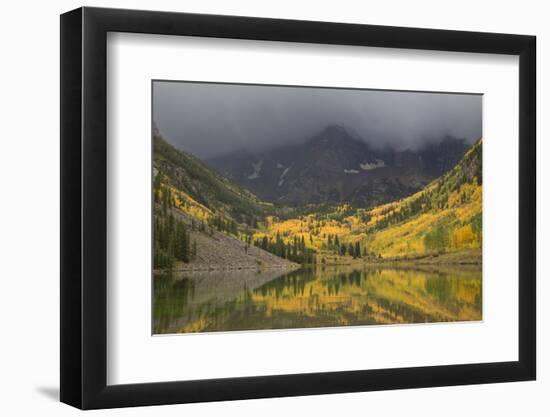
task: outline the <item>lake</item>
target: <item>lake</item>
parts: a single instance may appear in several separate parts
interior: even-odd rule
[[[306,268],[293,271],[270,270],[261,272],[250,270],[159,274],[154,277],[153,334],[324,327],[464,321],[478,321],[482,319],[482,277],[481,266],[462,265],[456,266],[394,267],[361,265]]]

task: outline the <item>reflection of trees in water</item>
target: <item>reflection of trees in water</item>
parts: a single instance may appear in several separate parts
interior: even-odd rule
[[[211,317],[224,317],[238,305],[247,302],[247,293],[252,289],[285,273],[285,270],[273,269],[260,272],[256,270],[247,269],[236,271],[205,271],[165,274],[156,275],[154,279],[154,314],[153,319],[154,333],[174,332],[182,326],[194,320],[201,320]]]
[[[437,277],[427,277],[425,287],[427,292],[438,299],[441,302],[446,303],[450,301],[453,297],[452,284],[452,280],[440,273]]]
[[[174,321],[180,318],[190,299],[194,298],[195,287],[194,282],[188,279],[174,280],[171,275],[164,274],[155,278],[154,285],[153,316],[153,322],[154,332],[156,333],[168,327]]]
[[[254,290],[254,293],[259,294],[264,297],[267,297],[272,295],[277,299],[281,297],[285,291],[290,291],[292,295],[296,296],[299,295],[304,295],[306,283],[313,281],[317,278],[308,270],[298,270],[285,275],[260,286]]]
[[[390,268],[375,267],[353,268],[342,266],[326,267],[313,269],[302,269],[285,273],[281,271],[266,273],[248,272],[200,274],[182,279],[155,279],[155,332],[210,331],[334,326],[368,324],[415,323],[481,319],[481,270],[477,268]]]

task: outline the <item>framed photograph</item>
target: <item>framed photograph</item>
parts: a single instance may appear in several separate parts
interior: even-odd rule
[[[87,409],[533,380],[536,375],[535,37],[527,36],[290,20],[93,8],[81,8],[61,15],[61,402]]]

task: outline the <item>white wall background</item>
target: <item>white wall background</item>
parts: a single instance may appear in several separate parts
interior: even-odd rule
[[[1,280],[0,297],[1,336],[0,351],[0,409],[2,415],[75,415],[78,411],[58,402],[59,274],[59,14],[83,4],[75,1],[61,0],[54,3],[32,1],[8,2],[2,7],[1,36],[1,99],[2,145],[0,155],[0,187],[2,198],[0,209]],[[550,362],[547,358],[550,341],[550,327],[546,322],[550,314],[550,302],[543,303],[550,294],[550,267],[543,258],[550,248],[550,221],[539,213],[550,211],[550,194],[542,190],[550,179],[550,165],[541,166],[550,155],[550,148],[541,139],[550,133],[544,119],[545,101],[550,95],[550,87],[543,73],[549,74],[550,34],[544,2],[525,0],[520,2],[464,0],[458,3],[425,0],[372,2],[341,0],[337,2],[306,0],[260,2],[252,0],[189,0],[185,2],[164,0],[87,1],[85,5],[303,19],[466,30],[533,34],[538,36],[539,237],[538,300],[539,361],[537,382],[291,398],[100,411],[93,415],[169,416],[184,413],[200,416],[271,416],[309,414],[332,416],[343,413],[366,414],[441,416],[489,415],[510,416],[516,415],[543,416],[550,412],[547,394],[550,390]]]

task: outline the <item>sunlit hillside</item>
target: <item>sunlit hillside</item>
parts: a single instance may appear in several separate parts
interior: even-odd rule
[[[459,164],[441,178],[430,184],[426,189],[400,201],[372,209],[367,215],[371,217],[367,231],[367,245],[372,251],[381,253],[385,256],[398,256],[464,250],[480,250],[482,242],[482,140],[480,139],[467,153]]]
[[[188,153],[179,151],[162,139],[161,135],[155,135],[154,140],[154,173],[157,184],[154,184],[158,190],[160,183],[172,189],[174,195],[179,201],[180,208],[184,209],[192,215],[206,218],[214,213],[234,220],[239,223],[249,223],[255,218],[261,218],[271,211],[272,204],[260,201],[255,195],[228,180],[211,169],[198,159]]]

